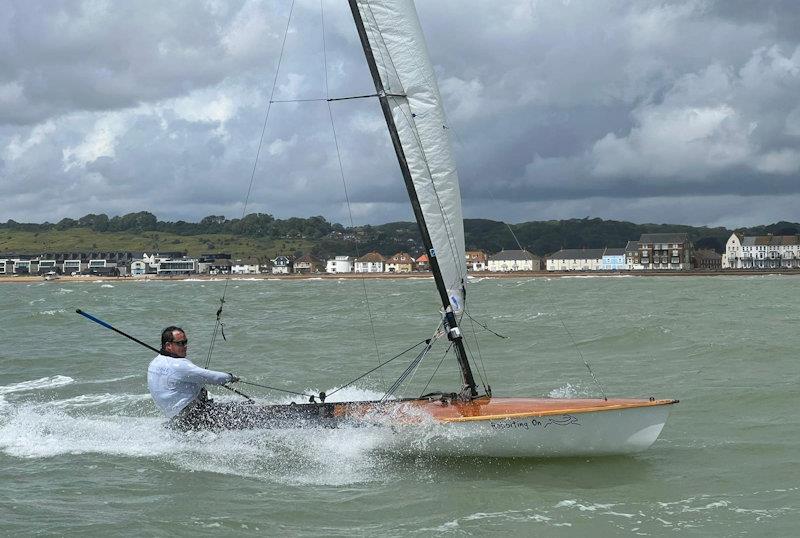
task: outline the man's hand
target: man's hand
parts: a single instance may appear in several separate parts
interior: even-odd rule
[[[240,378],[231,373],[229,373],[230,379],[228,382],[229,383],[235,383],[241,380],[240,379]]]

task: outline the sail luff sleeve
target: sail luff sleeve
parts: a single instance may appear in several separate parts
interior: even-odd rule
[[[359,9],[384,87],[393,97],[388,100],[432,245],[432,255],[436,257],[453,311],[457,314],[463,310],[466,267],[462,209],[459,183],[438,87],[414,4],[412,0],[357,0]]]

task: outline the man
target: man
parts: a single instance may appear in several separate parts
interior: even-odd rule
[[[183,429],[224,427],[223,420],[234,412],[234,408],[227,404],[216,404],[208,399],[204,384],[222,385],[240,380],[232,374],[205,369],[197,366],[186,358],[188,342],[185,332],[179,327],[171,326],[164,329],[161,336],[161,353],[153,359],[148,368],[148,388],[155,403],[167,417],[171,419],[171,425]]]

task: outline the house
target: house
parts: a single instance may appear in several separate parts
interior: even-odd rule
[[[723,269],[736,268],[742,268],[743,261],[742,250],[742,240],[744,239],[744,235],[739,232],[734,232],[726,243],[726,249],[722,257],[721,265]]]
[[[115,265],[107,265],[109,266],[96,267],[88,269],[88,273],[92,275],[100,276],[113,277],[117,277],[121,276],[120,269]]]
[[[429,271],[431,270],[430,266],[430,262],[427,254],[423,254],[416,259],[416,271]]]
[[[693,252],[693,244],[689,241],[687,233],[656,233],[652,234],[642,234],[639,240],[640,262],[644,270],[691,270],[691,259]]]
[[[27,275],[31,273],[31,261],[26,259],[22,259],[18,258],[13,260],[13,274],[20,275]]]
[[[627,269],[626,256],[625,248],[605,248],[601,260],[600,270],[615,271]]]
[[[641,257],[641,244],[637,241],[628,241],[624,249],[625,255],[625,261],[626,269],[631,270],[641,270],[644,268],[641,264],[640,255]]]
[[[761,236],[744,236],[738,233],[733,233],[726,244],[725,258],[727,267],[736,269],[793,268],[800,268],[800,235],[793,235],[775,236],[771,235]]]
[[[546,267],[548,271],[595,271],[600,270],[603,262],[603,257],[606,249],[561,249],[561,250],[549,256],[546,263]],[[624,260],[624,249],[618,249],[623,252],[622,256]]]
[[[718,270],[722,269],[722,256],[713,250],[702,249],[694,251],[693,260],[693,267],[697,269]]]
[[[110,266],[109,262],[105,259],[90,259],[87,265],[87,271],[91,274],[93,269],[105,268]]]
[[[387,259],[385,263],[385,272],[404,273],[410,273],[414,268],[415,258],[404,252],[399,252]]]
[[[326,265],[326,273],[351,273],[354,269],[354,258],[350,256],[335,256],[335,258],[327,260]]]
[[[504,250],[488,257],[488,267],[489,271],[501,272],[512,271],[537,271],[541,269],[541,260],[526,250]]]
[[[472,271],[484,271],[488,270],[487,257],[486,253],[480,250],[473,251],[466,251],[465,255],[467,270]]]
[[[275,259],[271,260],[273,265],[272,268],[272,274],[291,274],[293,265],[293,260],[288,256],[282,255],[278,255]]]
[[[66,275],[79,274],[84,266],[82,266],[81,259],[77,258],[75,259],[65,259],[62,264],[62,274]]]
[[[38,264],[37,273],[41,275],[48,274],[48,273],[57,272],[57,263],[55,259],[40,259]]]
[[[384,272],[385,262],[385,258],[379,253],[373,251],[355,260],[355,272],[360,273]]]
[[[239,259],[232,263],[230,270],[231,274],[261,274],[261,264],[259,260],[254,258]]]
[[[322,261],[310,255],[304,255],[294,261],[294,273],[302,274],[317,273],[321,272],[322,268]]]
[[[230,259],[216,259],[208,265],[208,270],[210,274],[214,275],[223,274],[231,274],[233,264]]]
[[[142,276],[146,274],[147,270],[147,265],[145,261],[141,260],[137,260],[132,262],[131,261],[130,269],[131,275],[135,277]]]
[[[197,259],[184,258],[182,259],[174,259],[162,260],[158,263],[156,273],[160,276],[185,275],[197,273]]]

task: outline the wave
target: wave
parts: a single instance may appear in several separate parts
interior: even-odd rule
[[[73,383],[74,379],[68,376],[57,375],[38,379],[20,382],[4,386],[0,386],[0,394],[8,394],[33,390],[50,389],[64,386]]]

